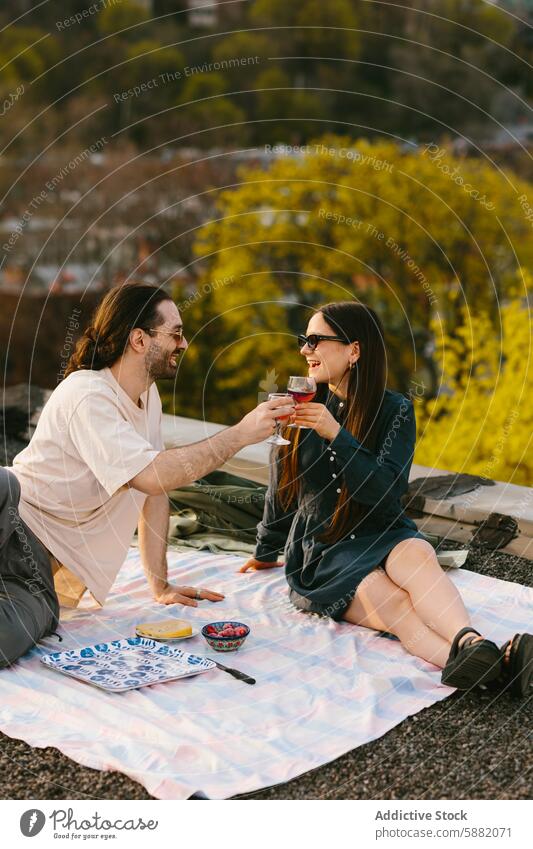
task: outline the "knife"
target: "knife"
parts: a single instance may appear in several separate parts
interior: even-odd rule
[[[242,672],[238,670],[233,668],[229,668],[223,665],[212,658],[207,658],[210,660],[221,670],[226,672],[231,675],[235,678],[244,682],[248,684],[252,685],[256,683],[255,679]]]

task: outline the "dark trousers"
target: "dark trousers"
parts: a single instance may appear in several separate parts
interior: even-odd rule
[[[18,510],[20,495],[20,485],[15,475],[6,468],[0,467],[0,669],[9,666],[28,651],[44,637],[54,632],[59,620],[59,603],[55,592],[49,555],[42,544],[20,517]]]

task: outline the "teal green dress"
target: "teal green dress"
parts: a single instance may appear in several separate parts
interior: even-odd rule
[[[282,551],[290,600],[299,609],[323,614],[337,620],[342,618],[363,578],[382,564],[390,552],[400,541],[411,538],[427,539],[403,510],[400,500],[407,490],[416,437],[416,422],[413,402],[402,394],[386,388],[379,411],[376,426],[375,451],[367,450],[344,426],[345,404],[323,385],[315,400],[325,404],[342,427],[333,441],[325,440],[312,430],[303,430],[298,448],[300,476],[299,499],[286,510],[281,509],[277,495],[280,469],[277,454],[278,448],[273,449],[270,481],[266,494],[263,518],[257,527],[256,559],[266,562],[278,560]],[[330,522],[343,481],[354,500],[365,505],[364,514],[343,537],[333,544],[317,539]]]

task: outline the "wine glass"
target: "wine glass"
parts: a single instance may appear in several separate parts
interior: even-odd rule
[[[317,390],[317,386],[315,378],[306,376],[290,376],[288,380],[287,389],[288,394],[294,398],[295,403],[304,403],[312,401],[316,394]],[[303,429],[310,429],[304,426],[289,423],[288,427],[299,427]]]
[[[291,441],[281,437],[280,431],[283,421],[287,420],[290,416],[284,416],[276,419],[276,429],[274,434],[265,441],[268,443],[278,445],[289,445]],[[272,400],[278,398],[286,398],[288,393],[270,393],[268,396],[268,400]]]

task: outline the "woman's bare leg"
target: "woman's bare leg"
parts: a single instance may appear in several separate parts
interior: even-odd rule
[[[470,619],[459,593],[438,562],[434,549],[427,541],[415,537],[398,543],[389,554],[384,563],[385,571],[394,584],[408,592],[413,607],[420,618],[429,628],[451,643],[454,637],[461,628],[471,625]],[[460,643],[470,635],[465,634]]]
[[[383,569],[377,568],[361,582],[352,601],[343,618],[349,622],[376,630],[389,632],[398,637],[406,650],[410,653],[443,668],[447,661],[450,650],[450,643],[426,625],[420,618],[414,609],[408,592],[398,587],[387,575]]]

